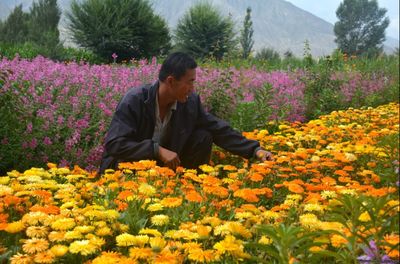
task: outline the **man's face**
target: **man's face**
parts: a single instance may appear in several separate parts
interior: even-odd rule
[[[173,79],[171,87],[172,92],[174,96],[177,101],[182,103],[186,102],[189,95],[193,92],[194,88],[194,83],[196,79],[196,69],[187,69],[185,73],[179,80],[172,77]]]

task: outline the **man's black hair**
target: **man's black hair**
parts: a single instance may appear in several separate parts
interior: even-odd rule
[[[185,53],[181,52],[174,52],[168,56],[162,65],[159,74],[159,80],[161,81],[165,81],[167,77],[171,75],[177,79],[179,80],[186,72],[186,70],[191,69],[195,69],[197,66],[197,64],[193,58],[189,55]]]

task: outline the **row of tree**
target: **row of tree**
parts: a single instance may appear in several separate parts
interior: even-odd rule
[[[104,58],[110,60],[113,53],[118,54],[118,60],[126,60],[163,55],[173,49],[183,50],[198,58],[212,57],[219,60],[228,53],[233,51],[245,58],[250,56],[254,43],[251,16],[251,9],[247,8],[240,36],[237,39],[233,21],[230,16],[224,16],[208,2],[200,2],[189,9],[180,20],[172,36],[164,19],[155,13],[148,0],[88,0],[78,1],[74,0],[71,5],[71,11],[67,13],[68,23],[68,28],[75,43],[81,47],[87,49]],[[344,0],[340,5],[336,13],[339,19],[334,28],[339,49],[348,54],[360,54],[371,50],[379,51],[385,38],[385,30],[389,23],[385,9],[379,8],[376,0]],[[54,47],[60,45],[58,26],[61,13],[57,5],[57,0],[38,0],[31,8],[29,13],[24,13],[21,6],[17,6],[5,22],[0,22],[0,42],[21,43],[28,41],[47,47]]]
[[[24,12],[21,5],[17,6],[4,22],[0,21],[0,41],[13,44],[31,42],[43,47],[53,49],[60,46],[58,24],[61,16],[61,12],[57,4],[57,0],[41,0],[37,2],[34,2],[28,13]]]

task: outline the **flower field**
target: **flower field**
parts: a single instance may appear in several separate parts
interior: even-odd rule
[[[149,61],[137,61],[131,64],[92,65],[82,62],[60,63],[40,56],[30,60],[17,57],[11,60],[4,57],[0,60],[0,173],[13,169],[24,170],[33,166],[44,167],[47,162],[56,162],[60,166],[70,166],[77,165],[89,170],[98,168],[103,150],[103,140],[118,101],[131,88],[156,80],[160,65],[156,59]],[[310,70],[301,69],[265,71],[254,68],[220,68],[204,66],[197,68],[196,90],[200,95],[206,108],[227,121],[234,115],[245,125],[239,130],[250,131],[257,127],[248,125],[255,117],[258,124],[262,125],[269,120],[306,121],[308,112],[316,116],[337,109],[345,109],[350,106],[365,105],[379,105],[398,100],[398,95],[390,93],[398,90],[398,75],[387,74],[380,70],[390,63],[382,62],[383,66],[371,73],[352,67],[355,62],[340,58],[337,62],[341,65],[339,69],[327,68],[316,70],[317,74],[311,74]],[[253,102],[252,107],[239,111],[239,105]],[[325,76],[320,76],[322,72],[330,73]],[[321,111],[316,111],[315,107],[322,107]],[[321,67],[328,63],[323,61]]]
[[[68,168],[49,163],[47,168],[33,168],[21,172],[14,170],[0,177],[0,262],[23,263],[279,263],[399,263],[399,105],[393,103],[374,108],[352,109],[337,111],[306,123],[284,122],[272,128],[245,133],[247,137],[259,140],[263,146],[274,154],[275,160],[258,163],[238,159],[218,150],[214,165],[203,165],[198,171],[179,168],[175,171],[155,165],[152,160],[120,164],[120,171],[109,170],[101,176],[78,167]]]

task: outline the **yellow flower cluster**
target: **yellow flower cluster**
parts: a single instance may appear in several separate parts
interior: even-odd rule
[[[264,147],[273,153],[275,160],[256,163],[231,156],[227,152],[215,159],[215,163],[200,166],[198,170],[179,168],[175,171],[157,165],[153,160],[119,164],[119,170],[107,170],[103,176],[88,172],[76,166],[72,169],[59,167],[48,163],[49,169],[33,168],[22,173],[14,170],[0,177],[0,235],[18,244],[0,244],[0,254],[9,254],[15,248],[22,248],[9,259],[12,264],[29,263],[52,263],[70,261],[77,264],[84,259],[89,263],[230,263],[258,261],[259,256],[272,263],[283,261],[265,253],[265,248],[273,252],[291,262],[314,256],[322,250],[346,252],[349,241],[356,241],[358,249],[367,248],[365,241],[375,240],[382,255],[386,254],[394,260],[398,260],[399,230],[382,228],[393,228],[399,212],[398,179],[393,165],[399,157],[398,142],[393,142],[399,132],[399,104],[391,104],[375,108],[337,111],[307,123],[285,123],[274,127],[279,130],[271,133],[266,129],[245,133],[248,138],[259,140]],[[357,201],[363,197],[379,202],[359,202],[359,208],[345,212],[354,217],[342,223],[332,216],[346,210],[346,201]],[[298,253],[294,250],[302,244],[284,251],[283,241],[299,241],[304,234],[314,234],[305,245],[315,245]],[[295,236],[283,240],[284,230],[300,230]],[[363,251],[349,252],[349,258],[361,255]],[[281,231],[269,233],[266,227]],[[239,162],[226,164],[227,160]],[[380,204],[380,209],[370,209]]]

